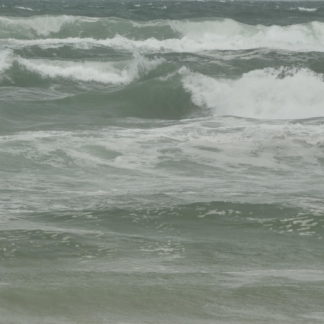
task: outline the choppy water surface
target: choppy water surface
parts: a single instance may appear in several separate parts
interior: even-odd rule
[[[155,323],[324,323],[324,202],[324,2],[277,2],[139,1],[118,2],[98,1],[8,1],[0,0],[0,324],[105,323],[136,324]]]

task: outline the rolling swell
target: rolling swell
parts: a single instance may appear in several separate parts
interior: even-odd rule
[[[230,249],[234,255],[239,256],[239,250],[231,238],[238,230],[252,234],[251,227],[266,232],[269,228],[276,233],[290,233],[290,235],[305,235],[316,234],[319,238],[323,233],[323,227],[324,219],[323,215],[312,215],[299,208],[291,208],[273,204],[245,204],[217,201],[199,202],[168,207],[161,206],[153,208],[149,206],[117,207],[94,209],[87,209],[77,212],[77,218],[73,210],[57,210],[55,214],[48,212],[36,213],[32,215],[30,221],[26,223],[24,228],[17,228],[13,230],[1,230],[2,236],[7,238],[7,250],[5,254],[0,254],[1,260],[23,257],[29,257],[41,254],[45,258],[71,258],[75,259],[87,256],[102,258],[106,255],[114,252],[110,250],[111,236],[115,237],[115,242],[127,244],[129,251],[151,255],[158,251],[163,256],[174,255],[182,255],[187,247],[193,243],[201,245],[201,250],[215,240],[216,234],[222,237],[223,241],[216,249],[220,252],[226,254],[226,250]],[[105,244],[100,248],[92,241],[91,237],[96,237],[105,240]],[[38,220],[46,221],[46,225],[42,230],[38,230],[34,223]],[[224,240],[222,231],[231,236]],[[15,249],[11,247],[11,242],[16,242]],[[165,241],[166,232],[169,240]],[[133,272],[129,269],[124,271]],[[225,228],[230,226],[230,230]],[[282,216],[281,220],[278,214]]]

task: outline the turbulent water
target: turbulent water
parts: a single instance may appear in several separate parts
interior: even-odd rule
[[[92,324],[109,323],[115,324],[316,323],[324,322],[324,54],[324,2],[299,2],[131,1],[121,2],[73,0],[0,0],[0,324]]]

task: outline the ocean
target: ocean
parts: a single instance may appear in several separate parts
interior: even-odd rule
[[[283,324],[324,323],[324,2],[131,0],[120,1],[96,0],[0,0],[0,324]]]

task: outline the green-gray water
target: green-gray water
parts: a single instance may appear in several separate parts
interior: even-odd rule
[[[292,324],[324,322],[324,50],[324,2],[126,1],[122,2],[69,0],[0,0],[0,324],[142,324],[283,323]]]

